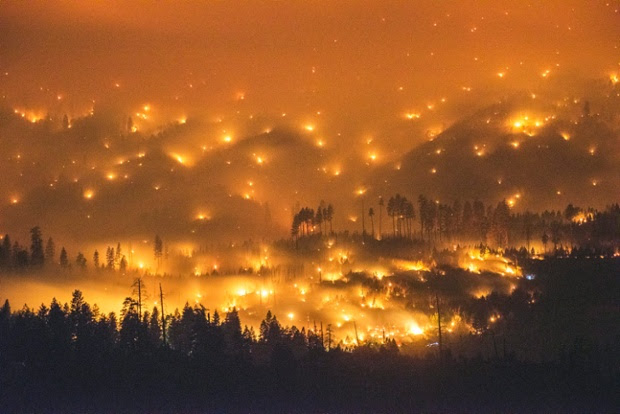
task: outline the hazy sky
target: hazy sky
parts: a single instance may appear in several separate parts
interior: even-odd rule
[[[275,221],[285,229],[295,202],[314,205],[323,198],[340,202],[337,221],[354,227],[357,209],[356,188],[368,188],[373,197],[388,191],[428,192],[431,197],[489,197],[489,203],[520,193],[523,205],[538,206],[559,194],[558,206],[574,200],[573,195],[603,203],[613,200],[620,178],[612,149],[617,148],[618,105],[609,90],[583,88],[593,79],[608,89],[620,71],[620,1],[547,0],[543,1],[140,1],[0,1],[0,107],[35,124],[26,127],[11,120],[0,124],[5,180],[0,185],[5,212],[27,226],[47,215],[66,216],[97,221],[100,231],[110,218],[103,213],[118,207],[137,213],[158,203],[174,209],[189,223],[201,215],[250,217],[244,203],[253,203],[251,216],[262,215],[268,202]],[[435,135],[479,110],[522,95],[528,99],[483,116],[490,129],[464,128],[429,145]],[[550,147],[547,141],[525,145],[520,163],[511,164],[512,155],[503,148],[540,134],[551,143],[564,132],[581,137],[568,149],[546,155],[538,150]],[[577,125],[584,99],[592,99],[594,113],[607,111],[605,131],[583,128],[573,133],[563,126]],[[526,178],[507,178],[526,164],[533,174],[570,163],[570,174],[546,173],[526,184]],[[37,129],[39,120],[51,117],[57,129],[64,114],[77,126],[71,131]],[[129,115],[140,139],[124,140],[123,133]],[[273,136],[241,142],[243,138],[275,129]],[[190,232],[173,217],[168,214],[170,228]],[[167,184],[171,191],[153,200],[152,196]],[[405,155],[423,143],[422,154]],[[391,177],[406,158],[401,176]],[[590,196],[580,185],[605,196]],[[159,217],[141,219],[163,225]],[[186,129],[167,128],[178,123]],[[152,231],[145,223],[139,231]],[[435,161],[435,154],[449,156]]]
[[[156,101],[189,109],[196,104],[213,112],[224,111],[242,93],[248,110],[266,112],[288,112],[309,116],[319,110],[336,118],[373,113],[380,116],[424,105],[441,97],[458,98],[464,87],[487,87],[534,88],[541,80],[541,74],[549,70],[549,77],[576,73],[588,77],[606,76],[620,65],[620,1],[569,1],[520,2],[494,1],[87,1],[40,2],[3,1],[0,10],[0,68],[6,74],[0,84],[10,103],[34,103],[44,99],[39,88],[50,89],[52,98],[59,94],[75,105],[89,99],[110,98],[130,102]]]

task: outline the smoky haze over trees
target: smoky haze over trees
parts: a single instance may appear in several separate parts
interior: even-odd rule
[[[610,305],[618,288],[617,263],[564,262],[530,264],[542,277],[537,286],[541,291],[533,297],[521,287],[508,295],[496,294],[460,303],[444,302],[443,307],[457,306],[478,331],[460,339],[444,331],[443,356],[431,347],[422,356],[412,357],[389,338],[378,342],[360,342],[352,349],[333,339],[328,325],[315,323],[308,328],[283,325],[275,315],[268,311],[258,331],[243,325],[235,308],[223,315],[200,304],[163,314],[160,308],[142,309],[141,290],[135,290],[124,302],[120,314],[100,312],[96,305],[90,305],[77,289],[68,304],[52,303],[35,308],[12,309],[8,300],[0,309],[0,407],[4,413],[19,409],[51,412],[57,408],[98,412],[128,408],[132,410],[194,410],[199,406],[201,412],[228,410],[271,412],[275,409],[306,412],[315,410],[370,412],[387,409],[397,411],[474,408],[493,411],[509,404],[518,411],[544,406],[549,409],[564,411],[605,411],[617,405],[618,357],[617,326],[602,337],[595,332],[600,328],[613,326],[616,315],[589,317],[585,314]],[[486,357],[469,358],[462,355],[466,343],[489,350]],[[525,359],[516,357],[512,350],[525,346],[531,349]],[[536,354],[543,341],[550,351],[541,361]],[[597,288],[586,280],[596,266]],[[569,323],[575,325],[568,338],[560,327]]]
[[[367,199],[397,193],[411,201],[420,193],[446,204],[472,197],[494,203],[520,195],[514,206],[518,211],[562,208],[569,203],[603,208],[616,201],[620,183],[618,139],[620,109],[617,52],[617,6],[611,2],[571,1],[522,5],[507,1],[486,2],[478,7],[457,3],[369,1],[364,7],[350,1],[327,5],[259,2],[236,7],[235,2],[152,6],[135,2],[42,4],[34,8],[10,1],[0,12],[5,42],[0,54],[0,136],[3,152],[0,192],[0,227],[5,234],[40,225],[59,235],[62,231],[76,241],[117,240],[130,235],[142,240],[158,233],[181,239],[219,236],[221,240],[284,236],[290,232],[291,206],[298,202],[316,209],[317,200],[339,200],[339,211],[328,224],[351,230],[357,227],[350,217],[360,215],[355,192],[360,186],[368,189]]]
[[[1,2],[0,24],[0,306],[0,358],[0,412],[427,412],[510,411],[607,412],[617,410],[619,377],[618,262],[620,254],[620,5],[617,1],[552,0],[541,2],[478,0],[474,2],[343,0],[336,2],[66,0],[62,2]]]

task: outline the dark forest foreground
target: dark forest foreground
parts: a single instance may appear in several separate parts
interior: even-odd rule
[[[0,311],[0,413],[54,413],[77,412],[104,413],[135,412],[155,413],[268,412],[614,412],[620,405],[620,344],[619,325],[620,277],[617,259],[607,260],[546,260],[528,265],[537,274],[536,287],[540,291],[535,304],[526,306],[515,299],[521,294],[517,289],[498,309],[506,329],[472,335],[472,342],[488,343],[491,337],[498,351],[490,356],[464,356],[446,344],[442,357],[432,343],[424,355],[415,357],[389,339],[383,343],[365,343],[349,350],[328,342],[323,332],[285,327],[269,312],[257,334],[250,328],[243,329],[235,310],[221,317],[200,306],[188,307],[162,319],[158,311],[144,312],[132,298],[127,298],[120,316],[102,315],[76,291],[70,304],[62,305],[55,301],[38,309],[11,310],[7,302]],[[507,348],[500,332],[511,332]],[[532,354],[510,352],[530,348]]]

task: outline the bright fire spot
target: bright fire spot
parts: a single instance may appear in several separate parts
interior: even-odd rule
[[[504,72],[499,72],[498,74],[497,72],[497,76],[500,78],[504,78],[505,74]]]
[[[229,135],[227,135],[223,137],[223,141],[227,143],[233,142],[232,141],[232,137]]]
[[[429,269],[430,268],[421,261],[406,261],[402,260],[400,261],[395,261],[395,264],[398,268],[409,271],[428,271]]]
[[[406,112],[405,117],[410,120],[416,119],[419,119],[421,116],[421,114],[419,113],[407,113]]]
[[[89,200],[93,198],[94,196],[94,191],[92,190],[86,190],[85,192],[84,190],[83,196],[84,198]]]
[[[610,81],[615,85],[619,83],[620,82],[620,78],[618,74],[611,74],[610,77]]]
[[[409,328],[409,333],[413,335],[421,335],[425,332],[424,331],[416,322],[412,322]]]
[[[593,219],[594,215],[590,212],[580,212],[580,213],[573,217],[572,220],[575,223],[582,224],[588,221]]]
[[[308,124],[304,126],[304,129],[309,132],[311,132],[315,130],[315,126],[311,124]]]
[[[11,200],[12,205],[13,204],[17,204],[19,201],[19,199],[15,197],[14,196]]]
[[[185,117],[180,117],[182,118],[178,119],[178,123],[181,124],[186,124],[187,120],[187,118]]]
[[[106,176],[107,179],[111,181],[112,180],[116,179],[116,177],[117,177],[115,173],[108,173]]]
[[[183,165],[187,162],[186,158],[178,154],[171,154],[172,157],[179,163]]]
[[[563,139],[567,141],[570,140],[571,136],[566,132],[561,132],[561,135]]]
[[[520,142],[518,141],[513,141],[512,143],[511,141],[511,146],[516,149],[519,148],[520,144]]]

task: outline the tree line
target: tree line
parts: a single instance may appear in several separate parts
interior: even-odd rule
[[[378,232],[374,233],[376,212],[374,207],[364,210],[371,222],[371,240],[391,239],[416,240],[432,243],[463,243],[482,244],[500,248],[517,247],[525,246],[529,252],[533,241],[543,243],[545,253],[552,245],[552,251],[569,247],[578,247],[595,248],[617,246],[620,241],[620,205],[613,204],[600,211],[590,208],[583,208],[570,204],[562,211],[546,210],[537,214],[529,211],[514,213],[507,200],[503,200],[494,205],[486,204],[479,200],[466,200],[463,204],[458,200],[451,204],[434,201],[423,195],[418,197],[416,210],[413,202],[400,194],[396,194],[388,199],[387,206],[382,196],[378,197],[377,203],[379,212],[378,225]],[[300,208],[294,215],[291,231],[294,241],[304,237],[327,234],[325,222],[329,222],[329,234],[334,234],[332,226],[334,208],[329,203],[327,216],[322,202],[317,210],[307,207]],[[383,222],[384,209],[390,222],[391,231],[386,231]],[[362,234],[366,235],[366,227],[362,222]],[[417,218],[418,226],[413,225]]]
[[[21,270],[29,269],[34,270],[59,266],[64,269],[76,268],[83,272],[88,269],[88,258],[80,251],[71,259],[67,250],[63,245],[57,253],[56,243],[50,236],[44,244],[42,229],[37,225],[30,230],[30,247],[23,246],[19,241],[13,242],[9,234],[2,235],[0,246],[0,271]],[[130,263],[132,252],[130,248],[129,257],[125,253],[119,241],[115,247],[107,246],[104,257],[95,249],[92,256],[92,269],[99,270],[118,271],[122,273],[126,272]],[[163,241],[158,234],[154,237],[153,256],[157,267],[161,266],[165,253]]]

